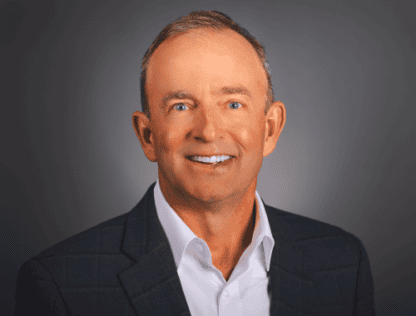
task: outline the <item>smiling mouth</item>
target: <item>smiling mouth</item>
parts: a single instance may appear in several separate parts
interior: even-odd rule
[[[215,156],[209,156],[211,157],[203,156],[191,156],[185,157],[188,159],[194,162],[210,165],[214,165],[222,163],[230,160],[235,157],[228,155],[219,155]]]

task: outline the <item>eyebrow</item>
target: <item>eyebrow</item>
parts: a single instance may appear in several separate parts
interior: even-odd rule
[[[226,87],[222,87],[219,91],[215,92],[215,94],[223,95],[238,94],[245,95],[251,98],[252,98],[251,94],[247,88],[243,86],[237,86],[233,87],[225,86]]]
[[[170,92],[165,95],[162,100],[162,104],[165,105],[171,100],[174,99],[193,99],[193,95],[182,91],[176,91],[174,92]]]
[[[220,89],[214,92],[213,93],[213,94],[218,95],[225,95],[238,94],[245,95],[252,99],[251,93],[249,91],[246,87],[242,86],[225,86]],[[162,104],[165,106],[170,100],[175,99],[196,99],[192,94],[182,91],[176,91],[174,92],[170,92],[165,95],[162,100]]]

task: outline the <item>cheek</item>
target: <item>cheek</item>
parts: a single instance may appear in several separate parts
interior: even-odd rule
[[[237,137],[239,138],[240,142],[244,147],[246,151],[250,152],[252,151],[256,152],[263,147],[264,130],[262,127],[261,122],[257,121],[251,121],[250,123],[240,127]]]
[[[159,150],[162,154],[166,155],[166,154],[170,155],[174,154],[174,152],[181,144],[183,140],[183,133],[184,129],[180,128],[180,126],[171,127],[173,126],[171,124],[169,128],[163,128],[158,135],[158,140],[157,145],[158,143]]]

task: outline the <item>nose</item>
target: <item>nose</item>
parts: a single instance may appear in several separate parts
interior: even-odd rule
[[[202,141],[207,143],[212,142],[223,137],[223,125],[221,114],[218,108],[203,108],[201,107],[195,121],[195,125],[193,129],[193,135],[195,139]]]

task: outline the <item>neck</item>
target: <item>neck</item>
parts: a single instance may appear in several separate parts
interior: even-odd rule
[[[243,235],[252,220],[253,210],[253,206],[255,206],[255,195],[257,180],[253,181],[248,187],[232,194],[215,201],[202,201],[185,192],[176,189],[172,189],[164,179],[159,176],[159,184],[164,197],[171,207],[192,231],[199,237],[203,239],[209,244],[210,241],[214,242],[215,240],[234,244],[243,239]]]

